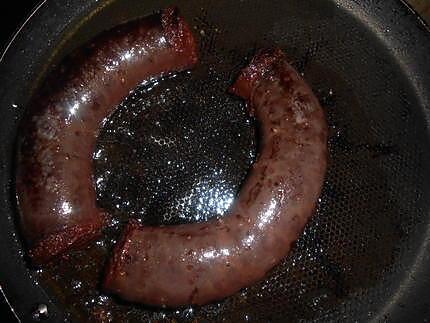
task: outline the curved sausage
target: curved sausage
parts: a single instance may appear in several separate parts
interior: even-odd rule
[[[102,34],[83,48],[78,51],[49,78],[43,91],[32,101],[28,112],[21,125],[18,142],[16,185],[22,231],[30,247],[30,256],[35,264],[41,264],[70,249],[79,247],[99,235],[105,221],[104,211],[97,209],[95,190],[93,180],[92,155],[99,129],[105,119],[121,101],[138,83],[163,74],[188,69],[197,62],[196,46],[190,30],[182,18],[178,17],[175,9],[169,8],[158,14],[124,24]]]
[[[313,212],[322,187],[326,169],[327,149],[327,127],[323,112],[318,101],[306,83],[288,63],[281,50],[265,50],[257,54],[248,67],[244,69],[230,91],[247,101],[250,113],[254,114],[260,125],[260,153],[227,217],[203,223],[154,227],[142,225],[134,221],[129,224],[116,248],[108,266],[104,283],[105,289],[117,294],[124,299],[152,305],[174,307],[187,304],[203,304],[226,297],[263,278],[267,272],[289,253],[295,240],[299,237]]]

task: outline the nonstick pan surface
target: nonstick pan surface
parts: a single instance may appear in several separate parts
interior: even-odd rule
[[[316,1],[220,1],[60,0],[44,2],[17,34],[0,62],[1,147],[0,199],[0,281],[2,289],[20,319],[25,322],[41,319],[34,310],[47,306],[47,321],[160,321],[174,319],[180,321],[372,321],[424,321],[430,319],[430,254],[429,250],[430,166],[430,145],[428,123],[430,119],[430,34],[427,28],[407,6],[398,1]],[[137,217],[148,223],[186,223],[223,215],[240,186],[258,148],[254,121],[247,116],[242,102],[227,95],[225,90],[256,49],[272,45],[280,46],[312,87],[324,106],[330,128],[330,163],[326,181],[316,214],[297,243],[294,251],[261,282],[221,302],[198,308],[160,310],[124,303],[100,292],[97,283],[105,260],[124,222],[130,217]],[[103,238],[58,263],[38,271],[27,268],[24,249],[16,224],[16,208],[14,185],[14,147],[18,123],[29,100],[51,68],[73,49],[101,31],[133,18],[147,15],[171,4],[177,5],[193,29],[200,45],[201,64],[195,71],[164,79],[158,83],[137,88],[123,103],[102,129],[96,150],[95,171],[99,203],[114,215],[114,220]]]

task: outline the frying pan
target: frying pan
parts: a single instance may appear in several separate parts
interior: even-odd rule
[[[1,290],[17,317],[24,322],[43,320],[47,322],[102,320],[130,321],[175,319],[179,321],[301,321],[428,321],[430,317],[430,209],[430,136],[430,36],[429,29],[405,3],[396,0],[270,1],[217,1],[60,0],[42,2],[16,34],[0,60],[1,96],[0,145],[0,211],[0,276]],[[271,272],[264,281],[218,303],[198,308],[159,310],[128,304],[99,293],[96,283],[75,292],[88,275],[93,277],[103,265],[103,257],[94,252],[96,244],[47,269],[35,270],[28,267],[16,222],[14,180],[14,147],[18,124],[29,100],[51,68],[73,49],[101,31],[128,20],[145,15],[174,3],[194,28],[200,47],[202,64],[193,76],[181,76],[184,83],[166,79],[154,93],[138,89],[134,98],[141,96],[148,102],[158,102],[163,93],[172,92],[163,102],[171,108],[173,115],[164,121],[166,127],[174,126],[175,116],[183,122],[190,121],[194,114],[181,115],[175,93],[187,93],[194,113],[203,107],[207,113],[201,114],[202,122],[191,122],[196,128],[214,129],[220,124],[231,130],[233,119],[246,122],[234,123],[240,133],[247,134],[251,140],[231,140],[220,132],[217,140],[204,142],[210,147],[225,141],[226,148],[208,157],[209,162],[202,168],[192,166],[187,174],[170,173],[166,188],[174,202],[182,185],[169,185],[176,181],[188,184],[201,177],[210,178],[211,161],[224,160],[217,166],[231,171],[223,188],[212,183],[218,191],[236,192],[256,149],[252,139],[252,121],[245,120],[243,104],[228,97],[224,90],[256,49],[268,45],[280,45],[316,92],[324,106],[330,127],[330,166],[316,215],[306,228],[291,255]],[[151,222],[166,223],[196,221],[193,211],[196,195],[190,194],[184,198],[192,207],[187,209],[179,202],[163,219],[145,218]],[[95,164],[97,174],[110,167],[118,167],[119,174],[128,172],[127,163],[114,163],[115,157],[127,155],[119,141],[113,141],[116,146],[105,164]],[[97,187],[100,203],[113,210],[115,191]],[[133,103],[133,98],[127,99],[113,119],[111,131],[127,116],[127,105]],[[163,208],[163,201],[150,191],[141,197],[155,208]],[[112,141],[109,129],[103,129],[98,146],[102,148]],[[167,170],[154,163],[155,171],[147,170],[147,176],[163,176]],[[125,175],[110,180],[110,185],[126,185]],[[203,156],[190,154],[188,162],[193,165]],[[189,147],[200,147],[199,138],[193,138]],[[207,218],[221,215],[208,208]],[[82,267],[77,259],[83,258],[91,265]],[[208,100],[208,90],[215,97],[220,100]],[[233,114],[225,113],[229,108],[237,108]],[[176,152],[186,144],[179,141]],[[132,205],[139,209],[139,199]]]

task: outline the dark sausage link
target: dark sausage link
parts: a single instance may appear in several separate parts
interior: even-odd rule
[[[22,231],[30,247],[30,256],[35,264],[41,264],[70,249],[79,247],[100,234],[106,217],[103,211],[97,208],[93,179],[92,156],[100,126],[122,99],[140,82],[172,72],[180,71],[192,67],[197,61],[196,47],[190,30],[182,18],[178,17],[175,8],[169,8],[157,14],[119,26],[102,34],[90,43],[76,52],[49,78],[43,90],[31,102],[29,110],[20,127],[18,146],[16,185]]]
[[[116,247],[107,269],[104,285],[105,289],[117,294],[126,300],[159,306],[174,307],[189,304],[203,304],[226,297],[263,278],[268,271],[290,252],[293,244],[302,232],[313,212],[322,187],[326,169],[327,151],[327,129],[325,117],[318,101],[307,84],[288,63],[282,50],[262,50],[243,71],[232,87],[231,92],[245,99],[251,112],[260,123],[260,143],[261,151],[228,215],[221,219],[202,223],[157,227],[145,226],[135,222],[130,223]]]

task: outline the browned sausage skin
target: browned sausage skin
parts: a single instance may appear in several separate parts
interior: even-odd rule
[[[16,185],[22,231],[30,247],[30,256],[35,264],[44,263],[69,249],[78,247],[100,234],[105,218],[104,213],[97,208],[95,190],[93,180],[92,155],[99,129],[104,120],[122,100],[138,83],[163,74],[188,69],[197,62],[196,48],[192,34],[182,18],[178,17],[175,8],[169,8],[157,14],[119,26],[99,36],[72,56],[68,62],[51,75],[43,91],[31,102],[28,113],[21,124],[18,142]]]
[[[107,269],[104,285],[105,289],[117,294],[126,300],[159,306],[174,307],[189,304],[203,304],[226,297],[259,280],[291,250],[293,242],[297,239],[313,212],[322,187],[326,169],[327,149],[327,130],[325,117],[318,101],[306,83],[288,63],[281,50],[262,50],[243,71],[230,90],[246,100],[250,111],[259,120],[261,149],[258,159],[254,164],[242,189],[226,217],[204,223],[154,227],[142,225],[134,221],[129,224],[116,248]]]

